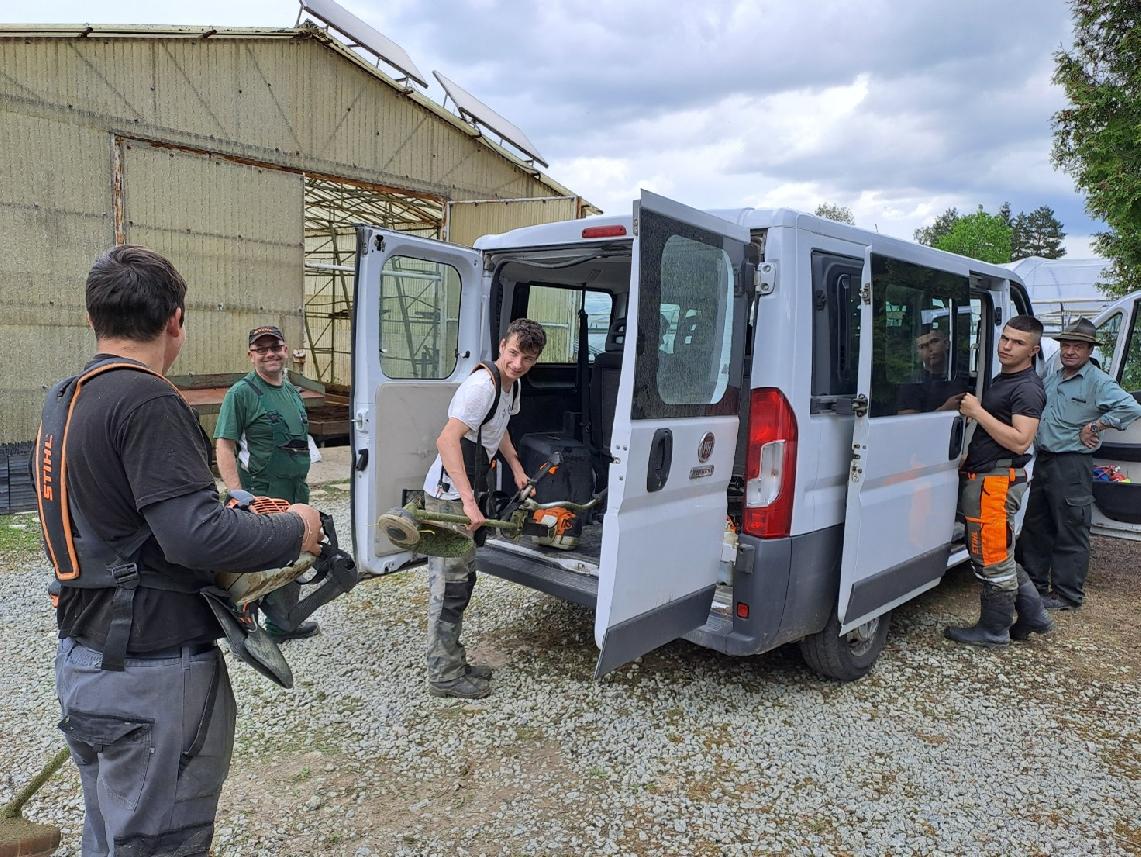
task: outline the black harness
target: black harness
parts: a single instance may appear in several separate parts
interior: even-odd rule
[[[502,393],[502,378],[498,366],[493,362],[479,363],[473,370],[473,374],[480,369],[486,370],[492,378],[495,390],[493,400],[485,416],[476,430],[476,440],[472,441],[465,437],[460,440],[466,474],[477,498],[477,502],[492,495],[496,486],[492,484],[495,468],[495,457],[489,458],[482,443],[482,429],[493,417],[497,411]],[[512,408],[518,399],[520,382],[516,381],[512,388]],[[442,477],[446,480],[446,471],[442,471]]]
[[[93,589],[114,589],[110,620],[103,651],[101,669],[119,671],[123,669],[132,621],[134,596],[138,587],[194,594],[214,585],[210,572],[193,572],[176,578],[141,567],[140,558],[143,546],[154,536],[145,522],[136,532],[117,540],[96,539],[93,535],[93,529],[80,508],[69,503],[67,477],[67,439],[77,398],[88,381],[106,372],[123,369],[143,372],[167,380],[141,363],[119,357],[110,357],[98,361],[82,373],[57,383],[46,396],[35,449],[33,466],[41,526],[46,550],[55,572],[54,586]]]

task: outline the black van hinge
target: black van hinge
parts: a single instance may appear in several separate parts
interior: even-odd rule
[[[869,399],[865,394],[861,393],[855,396],[851,403],[851,412],[857,417],[863,417],[868,413],[869,407]]]
[[[374,248],[377,252],[383,252],[384,250],[385,244],[383,236],[379,234],[375,235],[373,240]]]
[[[870,304],[872,299],[871,290],[871,283],[864,283],[860,290],[860,295],[861,301],[865,304]]]

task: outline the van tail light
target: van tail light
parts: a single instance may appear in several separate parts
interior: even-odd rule
[[[790,533],[794,495],[798,432],[795,415],[787,399],[780,390],[773,388],[758,388],[751,392],[746,470],[745,508],[743,514],[743,529],[747,534],[761,538],[787,537]]]

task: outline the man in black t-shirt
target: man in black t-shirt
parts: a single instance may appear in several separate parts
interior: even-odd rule
[[[209,851],[217,805],[232,751],[236,708],[223,657],[214,643],[223,633],[199,591],[215,571],[251,571],[288,565],[303,550],[317,553],[321,538],[319,514],[309,506],[296,505],[284,514],[262,516],[223,507],[208,465],[209,445],[194,414],[164,375],[185,344],[185,282],[166,259],[145,248],[119,245],[97,259],[86,281],[86,307],[98,352],[89,367],[109,356],[126,365],[89,378],[76,393],[62,451],[56,449],[36,481],[42,504],[52,503],[60,468],[66,462],[64,508],[54,515],[72,530],[78,577],[61,574],[57,616],[60,640],[56,663],[56,686],[63,717],[60,724],[80,773],[86,810],[82,847],[84,857],[112,854],[205,854]],[[92,558],[110,555],[120,561],[104,568]],[[49,540],[49,558],[61,569]]]
[[[1024,640],[1031,632],[1046,633],[1053,628],[1034,585],[1014,559],[1014,520],[1028,485],[1025,467],[1045,402],[1044,387],[1032,364],[1042,333],[1042,324],[1030,315],[1012,317],[1001,333],[998,352],[1001,369],[980,401],[971,394],[964,395],[959,412],[977,423],[960,475],[959,515],[966,525],[966,545],[977,576],[982,583],[980,620],[972,627],[946,627],[944,636],[957,642],[990,647],[1009,644],[1011,637]]]

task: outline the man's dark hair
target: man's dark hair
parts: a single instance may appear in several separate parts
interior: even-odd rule
[[[1020,331],[1033,334],[1035,344],[1039,343],[1042,337],[1044,330],[1042,323],[1036,317],[1026,314],[1021,314],[1013,317],[1007,322],[1007,326]]]
[[[512,335],[516,335],[519,349],[528,355],[537,355],[541,353],[546,343],[546,334],[544,329],[539,323],[527,318],[519,318],[510,323],[503,338],[506,342]]]
[[[117,245],[99,257],[91,268],[86,281],[86,308],[97,338],[118,338],[146,342],[155,339],[176,310],[182,309],[184,323],[186,282],[168,260],[154,251],[136,245]]]

